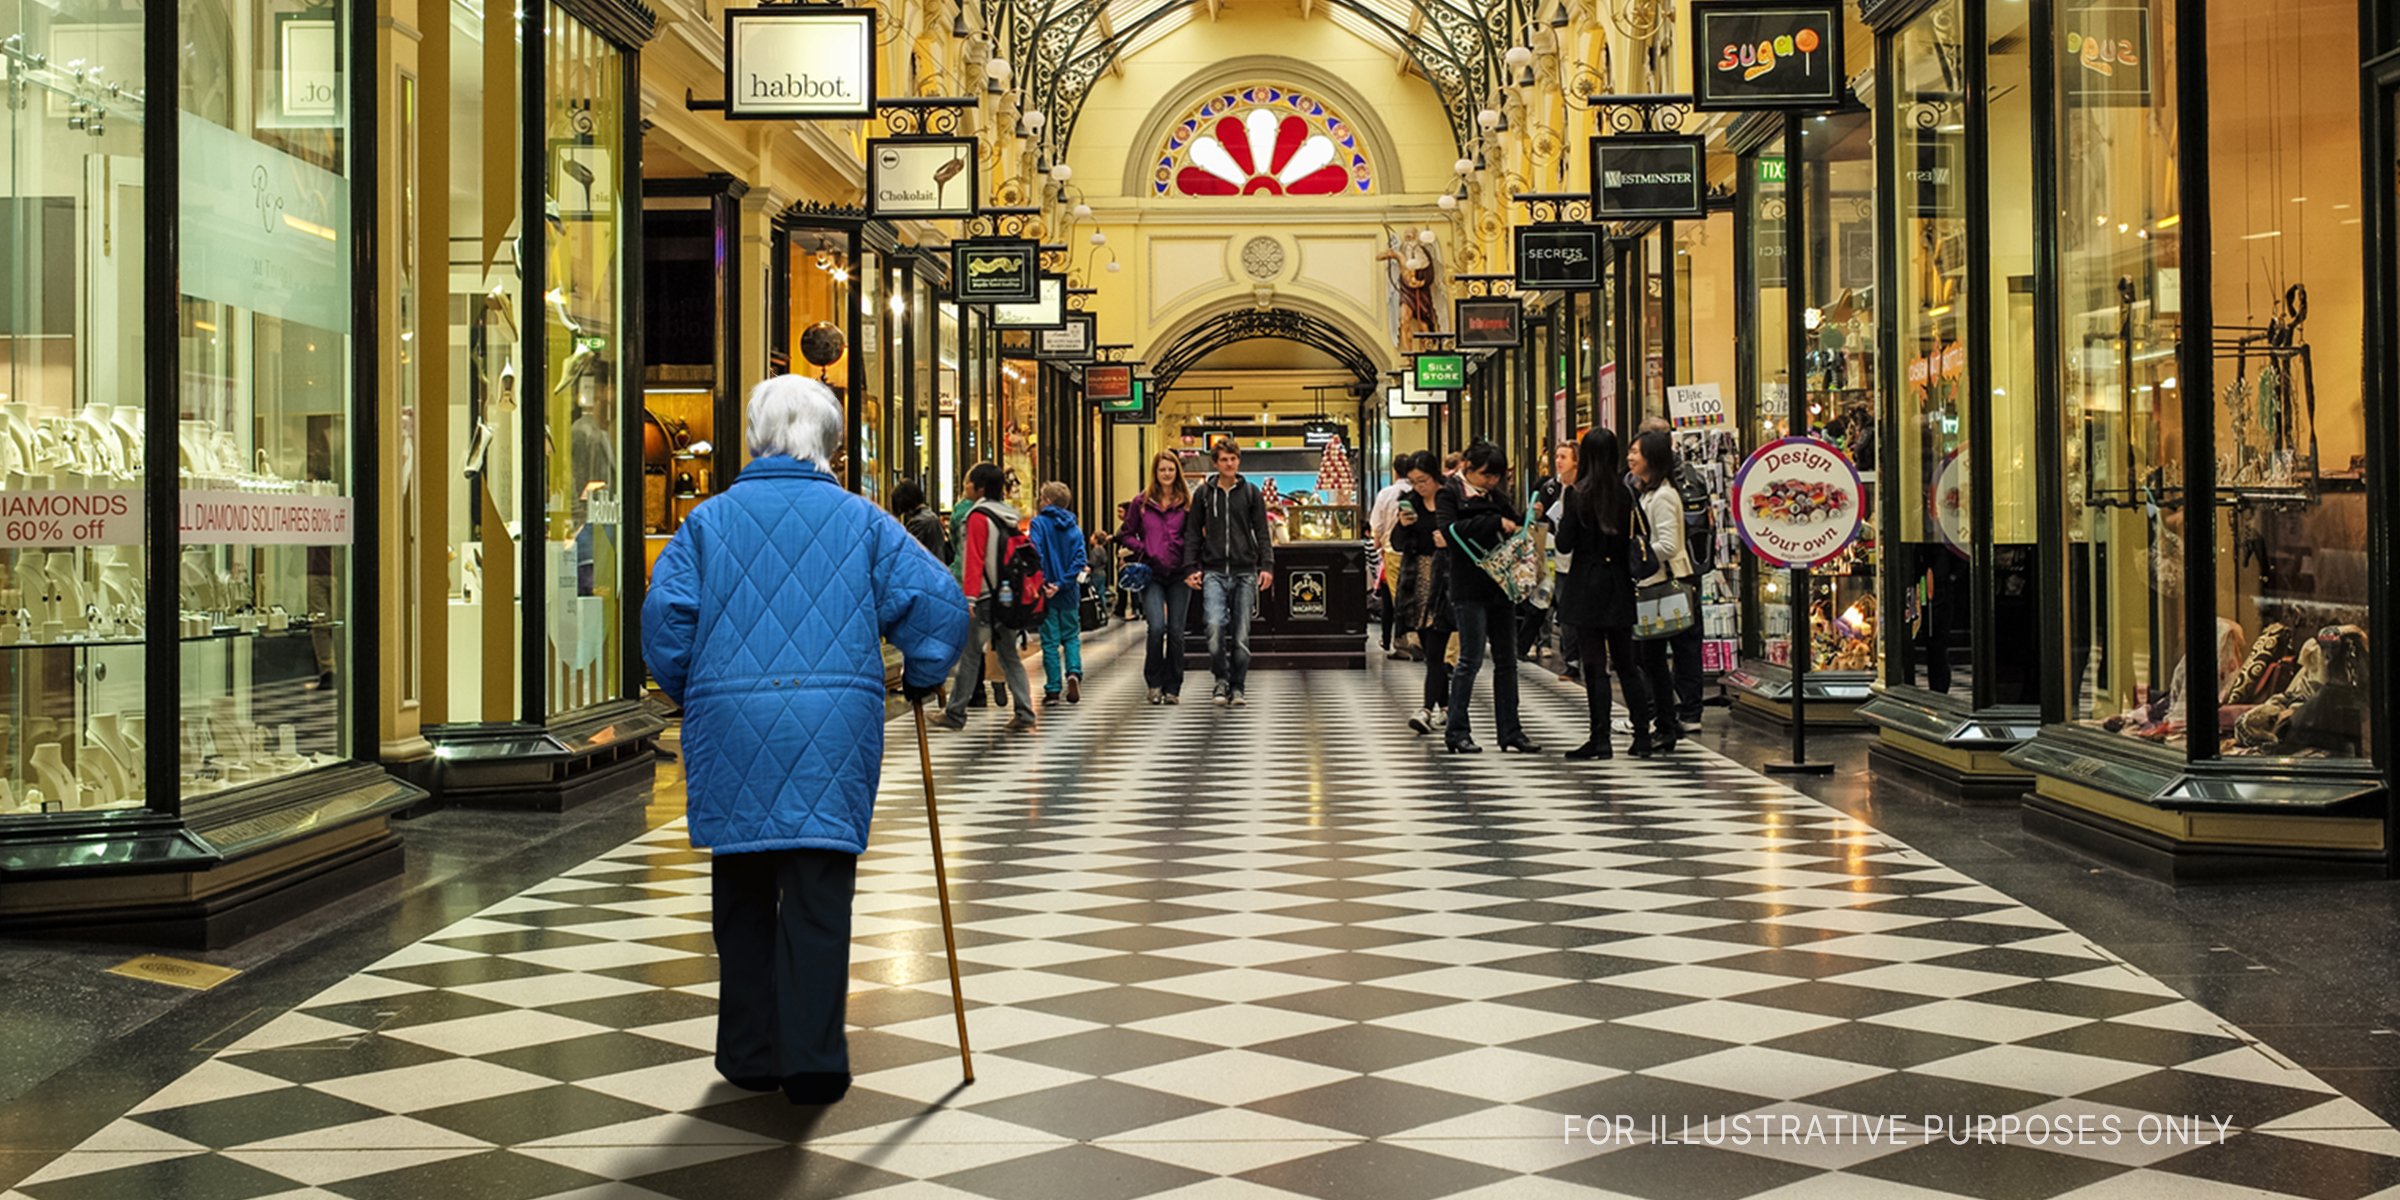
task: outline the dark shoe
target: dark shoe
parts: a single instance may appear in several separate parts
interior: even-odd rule
[[[851,1076],[847,1073],[814,1072],[795,1075],[783,1080],[781,1086],[788,1100],[795,1105],[830,1105],[842,1099],[851,1085]]]
[[[1080,700],[1081,686],[1081,676],[1077,674],[1069,674],[1065,680],[1064,695],[1068,704],[1078,704]]]
[[[766,1093],[778,1091],[783,1086],[781,1081],[771,1077],[741,1077],[725,1076],[727,1081],[735,1086],[748,1091]]]
[[[1658,754],[1673,753],[1681,739],[1681,729],[1672,726],[1656,730],[1655,737]]]
[[[1482,747],[1473,741],[1470,735],[1457,735],[1444,738],[1447,752],[1454,754],[1477,754],[1482,752]]]
[[[1041,706],[1045,708],[1054,706],[1060,702],[1061,697],[1060,693],[1052,692],[1045,692],[1040,702]]]
[[[1503,753],[1512,752],[1530,755],[1539,755],[1542,749],[1522,734],[1501,739],[1500,744]]]
[[[1639,759],[1649,759],[1657,752],[1647,732],[1637,733],[1629,748],[1629,754],[1633,757]]]
[[[1609,760],[1613,758],[1613,745],[1606,741],[1588,741],[1582,745],[1566,753],[1564,758],[1573,761]]]

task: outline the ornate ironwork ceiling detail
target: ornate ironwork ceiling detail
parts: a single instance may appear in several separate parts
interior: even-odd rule
[[[992,53],[1008,60],[1030,108],[1040,109],[1049,119],[1036,136],[1036,148],[1055,161],[1068,145],[1091,86],[1147,35],[1169,31],[1205,0],[964,0],[979,16],[978,29],[994,32]],[[1320,7],[1337,13],[1347,28],[1369,30],[1391,51],[1402,56],[1436,88],[1458,145],[1465,146],[1476,138],[1475,113],[1495,100],[1506,77],[1504,53],[1530,19],[1532,0],[1478,3],[1473,0],[1320,0]]]
[[[1303,344],[1330,355],[1362,383],[1372,383],[1380,377],[1380,369],[1374,360],[1331,323],[1305,313],[1277,308],[1243,309],[1218,316],[1191,330],[1151,357],[1157,394],[1169,392],[1182,374],[1217,351],[1246,341],[1281,340]]]

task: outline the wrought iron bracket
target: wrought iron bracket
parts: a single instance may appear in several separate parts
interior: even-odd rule
[[[1577,87],[1571,85],[1566,92],[1570,103],[1595,112],[1602,131],[1621,134],[1682,132],[1695,116],[1692,95],[1677,93],[1617,94],[1590,92],[1578,94]],[[1573,82],[1578,86],[1584,82],[1580,74]]]
[[[1454,276],[1458,297],[1469,299],[1515,296],[1515,281],[1512,275],[1504,273],[1463,273]]]
[[[889,135],[896,138],[926,138],[959,136],[965,115],[976,107],[976,101],[971,97],[948,96],[880,97],[876,103],[877,113]]]
[[[966,221],[966,236],[971,238],[1024,237],[1039,219],[1042,210],[1037,206],[985,207]]]
[[[1520,224],[1546,225],[1555,224],[1578,224],[1590,221],[1592,214],[1591,195],[1587,192],[1528,193],[1515,194],[1511,199],[1521,218]]]

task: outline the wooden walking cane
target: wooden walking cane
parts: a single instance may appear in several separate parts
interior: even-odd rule
[[[958,959],[939,828],[934,778],[931,765],[927,722],[922,702],[912,702],[923,777],[931,848],[935,874],[965,1083],[972,1084],[975,1078],[972,1062]]]

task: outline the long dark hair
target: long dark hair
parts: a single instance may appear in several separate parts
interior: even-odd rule
[[[1615,430],[1595,425],[1583,435],[1577,454],[1578,473],[1570,498],[1582,520],[1606,535],[1619,535],[1627,531],[1631,498],[1623,482],[1625,471],[1624,457]]]
[[[1005,498],[1008,482],[1008,474],[997,464],[987,462],[978,464],[971,469],[966,480],[969,492],[980,499],[997,501]]]
[[[1663,431],[1652,430],[1641,434],[1635,442],[1649,471],[1642,480],[1642,489],[1646,491],[1672,479],[1677,466],[1677,460],[1671,436]]]

